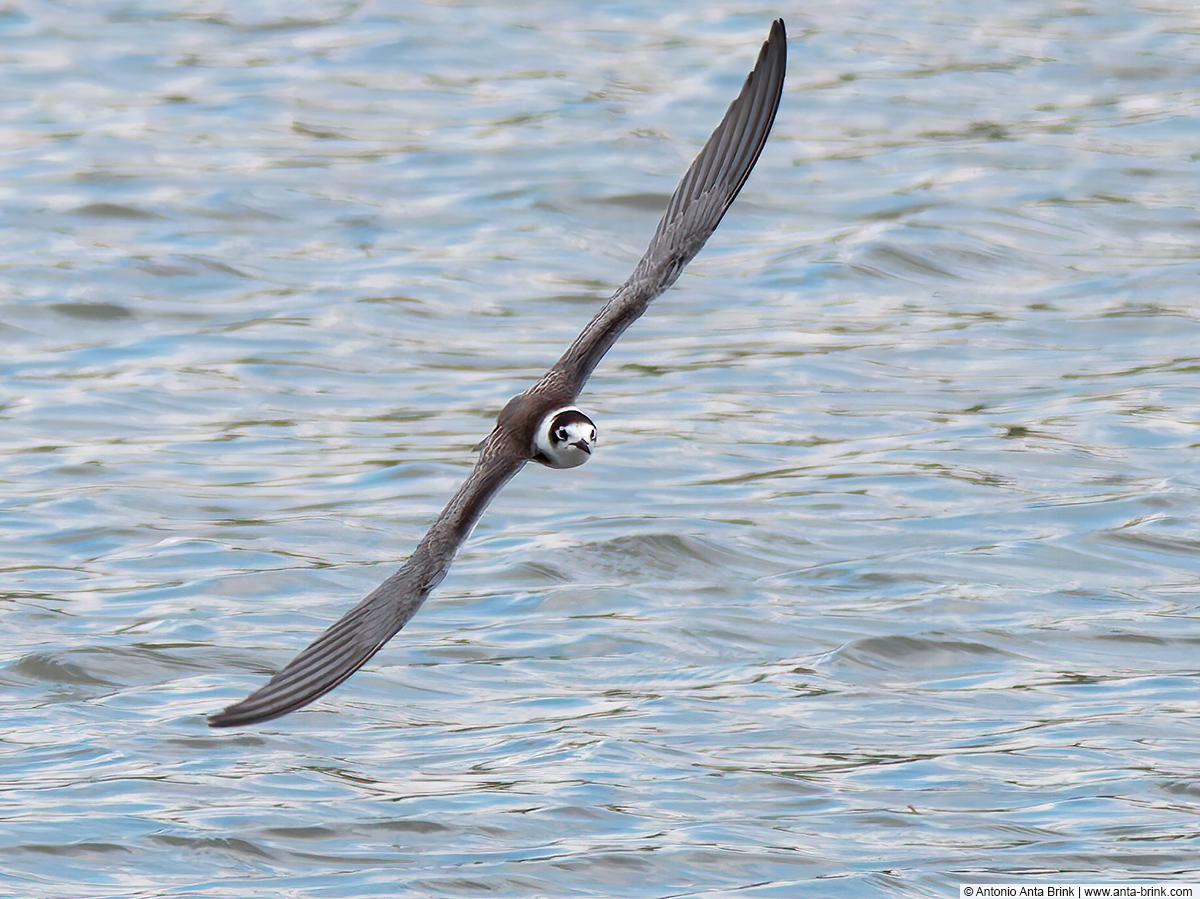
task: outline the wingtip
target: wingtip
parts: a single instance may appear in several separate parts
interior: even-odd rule
[[[219,711],[207,715],[205,721],[210,728],[225,728],[254,723],[260,720],[252,715],[245,715],[244,702],[239,702],[226,707]]]
[[[784,19],[781,16],[773,21],[767,40],[764,44],[764,53],[772,44],[782,44],[782,50],[786,53],[787,35]]]
[[[211,728],[218,729],[244,726],[262,723],[283,716],[308,703],[292,704],[264,708],[262,703],[253,700],[257,700],[257,694],[253,694],[246,699],[206,716],[206,723]]]
[[[780,47],[779,51],[786,60],[787,44],[787,34],[784,20],[781,16],[773,21],[767,40],[764,43],[761,56],[764,57],[770,52],[772,47],[776,46]]]
[[[253,692],[242,700],[206,717],[207,726],[214,728],[238,727],[258,724],[278,718],[304,707],[339,684],[357,670],[357,665],[333,682],[325,680],[302,684],[300,690],[292,690],[280,684],[280,676],[288,674],[286,669],[257,691]]]
[[[232,705],[218,712],[207,715],[205,720],[207,725],[212,728],[223,728],[236,726],[242,723],[249,723],[238,721],[236,713],[237,705]]]

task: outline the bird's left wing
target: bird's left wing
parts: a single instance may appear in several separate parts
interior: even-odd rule
[[[589,323],[547,375],[546,380],[564,383],[574,397],[578,395],[597,364],[628,326],[644,313],[649,304],[669,288],[707,241],[742,188],[761,153],[773,124],[782,93],[786,64],[787,39],[783,19],[775,20],[753,68],[739,93],[673,193],[649,245],[633,273]]]
[[[245,725],[278,717],[310,703],[351,676],[406,624],[430,593],[443,579],[457,550],[494,496],[523,466],[527,459],[510,449],[495,434],[485,442],[475,468],[405,564],[282,669],[267,684],[238,703],[208,717],[208,724],[217,727]]]

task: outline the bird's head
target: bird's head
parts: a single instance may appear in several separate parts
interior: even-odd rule
[[[579,466],[588,460],[597,441],[597,429],[591,419],[576,407],[568,407],[555,410],[547,414],[539,424],[534,437],[533,460],[552,468],[563,469]]]

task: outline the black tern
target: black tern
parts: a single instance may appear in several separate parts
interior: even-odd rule
[[[644,313],[650,303],[668,289],[707,241],[740,191],[760,155],[772,127],[781,96],[786,64],[786,36],[784,22],[776,19],[754,67],[735,100],[676,188],[644,255],[629,278],[591,320],[554,366],[532,387],[510,400],[499,414],[495,427],[479,446],[477,464],[403,566],[254,693],[206,719],[214,727],[245,725],[274,718],[305,706],[354,674],[411,619],[420,606],[445,576],[458,549],[496,494],[530,460],[555,468],[572,468],[590,458],[598,436],[594,422],[574,405],[593,370],[623,332]]]

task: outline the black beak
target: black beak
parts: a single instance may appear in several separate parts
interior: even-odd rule
[[[590,456],[592,450],[585,440],[580,440],[570,445],[577,447]]]

